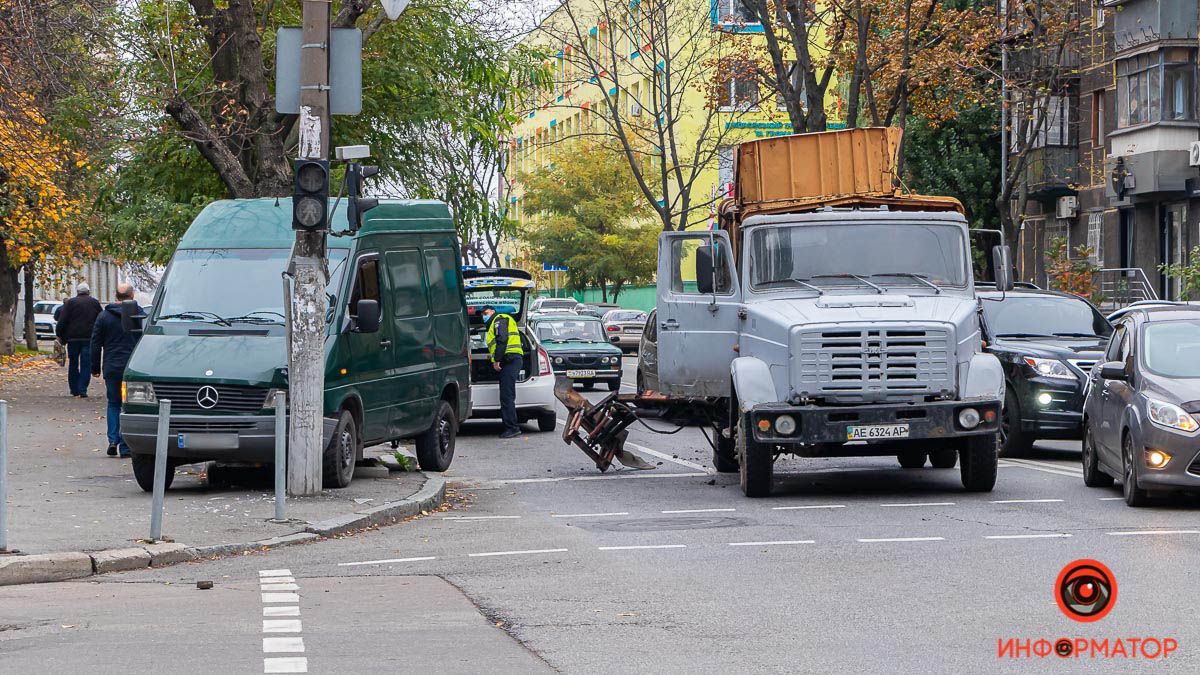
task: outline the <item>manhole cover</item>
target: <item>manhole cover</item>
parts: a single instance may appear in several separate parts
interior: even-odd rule
[[[580,522],[575,524],[586,529],[620,532],[644,532],[674,530],[708,529],[745,526],[749,524],[746,520],[734,517],[664,517],[629,520],[601,521]]]

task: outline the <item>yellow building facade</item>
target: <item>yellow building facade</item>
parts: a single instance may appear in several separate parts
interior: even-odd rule
[[[670,182],[657,198],[675,208],[682,184],[690,187],[687,229],[706,229],[715,225],[718,202],[733,194],[733,146],[746,140],[793,133],[786,110],[756,73],[757,67],[769,68],[762,26],[735,0],[567,0],[526,37],[524,44],[546,56],[553,83],[549,90],[530,91],[511,139],[505,170],[510,215],[523,225],[531,221],[523,203],[520,176],[545,166],[554,147],[584,135],[607,139],[619,146],[623,136],[647,153],[654,174],[664,165],[681,167],[684,177]],[[836,75],[826,91],[827,129],[845,127]],[[502,245],[502,259],[509,264],[540,270],[542,261],[529,260],[518,237]],[[823,54],[813,53],[814,61],[821,62]]]

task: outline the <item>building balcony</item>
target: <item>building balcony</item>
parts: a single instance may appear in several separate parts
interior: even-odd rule
[[[1029,187],[1029,196],[1033,199],[1044,200],[1075,193],[1075,186],[1080,183],[1079,178],[1080,167],[1078,148],[1073,146],[1048,146],[1030,150],[1026,168],[1026,175]]]

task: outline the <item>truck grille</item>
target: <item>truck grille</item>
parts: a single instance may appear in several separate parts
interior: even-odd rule
[[[799,331],[797,353],[797,393],[807,398],[825,398],[843,402],[910,400],[953,392],[955,388],[953,361],[954,344],[951,332],[947,328],[914,326],[889,328],[872,326],[868,327],[844,327]]]
[[[266,388],[231,385],[207,385],[154,383],[155,396],[160,400],[165,399],[172,400],[172,413],[234,414],[255,413],[260,411],[266,403]],[[199,389],[206,386],[212,386],[217,391],[217,403],[211,407],[202,407],[198,399]]]

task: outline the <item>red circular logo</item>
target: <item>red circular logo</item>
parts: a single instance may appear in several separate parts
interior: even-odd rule
[[[1117,597],[1117,585],[1114,575],[1108,567],[1096,560],[1082,559],[1070,563],[1059,573],[1055,586],[1055,598],[1059,607],[1069,618],[1082,622],[1092,622],[1101,619],[1112,609]]]

